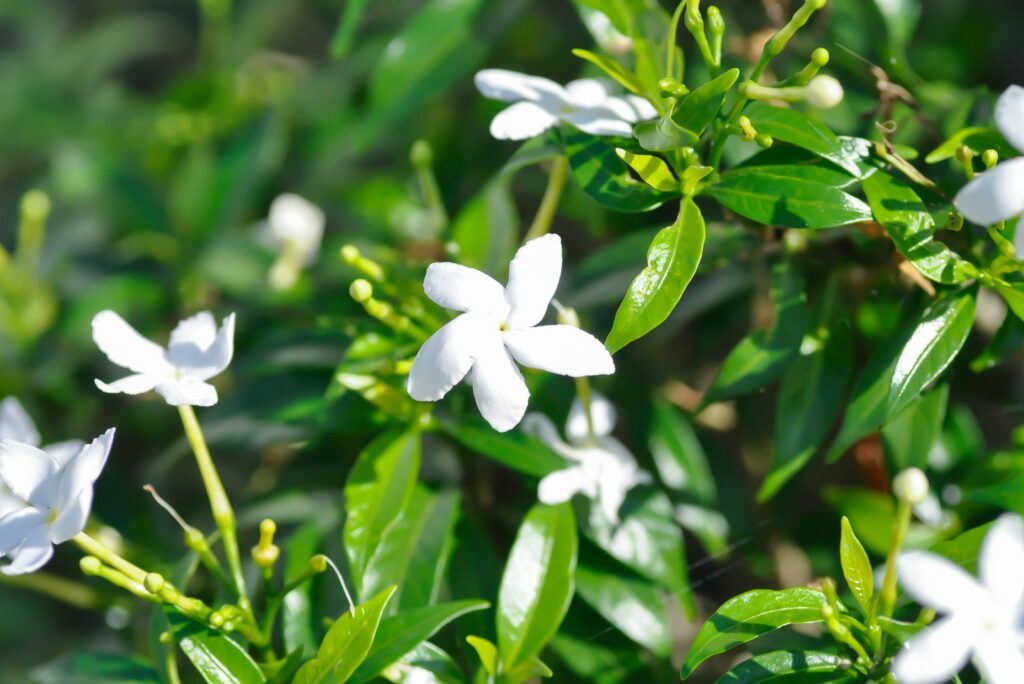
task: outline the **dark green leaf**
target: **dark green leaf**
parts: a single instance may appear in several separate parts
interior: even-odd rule
[[[518,241],[519,217],[510,189],[509,176],[502,176],[491,181],[465,205],[455,218],[451,230],[453,239],[458,247],[459,262],[467,266],[500,276],[510,260]]]
[[[499,433],[482,424],[468,424],[464,422],[442,421],[439,426],[448,435],[467,448],[525,474],[537,477],[541,477],[565,467],[566,462],[539,441],[518,432]]]
[[[928,454],[940,434],[947,408],[949,395],[949,384],[942,384],[911,402],[904,410],[889,420],[882,430],[882,437],[886,452],[894,467],[893,473],[910,467],[927,468]]]
[[[971,362],[971,369],[977,373],[994,367],[1004,362],[1024,344],[1024,321],[1018,315],[1007,315],[996,334],[983,352]]]
[[[417,684],[466,684],[466,678],[457,664],[446,652],[429,642],[423,642],[385,670],[382,677],[396,684],[409,684],[413,682]]]
[[[312,593],[311,583],[307,582],[287,593],[282,605],[281,621],[285,646],[288,651],[293,651],[301,648],[307,654],[313,653],[317,645],[313,622]],[[306,569],[310,558],[318,551],[325,533],[321,525],[314,523],[309,523],[297,529],[289,538],[285,546],[285,559],[284,576],[290,580]]]
[[[931,164],[954,158],[957,150],[961,145],[966,145],[979,152],[989,149],[995,149],[1001,158],[1014,157],[1018,154],[1005,140],[995,128],[973,127],[962,129],[925,157],[926,163]]]
[[[987,524],[968,530],[951,539],[938,542],[931,546],[929,550],[950,560],[972,574],[976,574],[979,559],[983,542],[993,523]]]
[[[825,125],[807,115],[792,109],[775,107],[764,103],[756,102],[747,107],[744,111],[759,134],[768,134],[774,139],[792,144],[814,153],[842,168],[855,177],[862,177],[864,173],[859,163],[863,156],[863,146],[856,143],[856,139],[840,139]]]
[[[965,500],[979,502],[995,506],[1024,516],[1024,474],[1019,474],[989,486],[969,489],[965,490],[963,495]]]
[[[659,398],[654,401],[652,423],[650,431],[649,446],[657,468],[665,485],[688,495],[697,502],[704,505],[716,505],[718,494],[706,455],[688,418],[677,408],[665,400]]]
[[[726,601],[701,627],[682,667],[681,675],[684,679],[690,676],[699,665],[709,658],[752,640],[779,627],[792,624],[818,622],[823,620],[821,610],[826,603],[825,596],[819,591],[800,587],[778,591],[766,590],[752,590]]]
[[[369,600],[342,614],[327,632],[315,658],[306,664],[298,671],[293,684],[344,684],[367,656],[375,639],[384,609],[395,590],[393,586]]]
[[[602,205],[622,212],[644,212],[659,206],[675,196],[660,192],[631,177],[628,166],[616,155],[615,147],[599,137],[589,135],[565,123],[563,133],[565,148],[573,177],[582,189]]]
[[[686,197],[681,201],[679,214],[674,224],[659,232],[651,244],[648,253],[648,265],[633,281],[616,313],[612,329],[605,344],[613,353],[646,334],[664,321],[676,306],[697,269],[703,249],[705,237],[705,222],[692,198]]]
[[[868,614],[871,601],[874,591],[874,577],[871,564],[866,552],[853,530],[848,518],[844,516],[841,520],[840,559],[844,577],[852,593],[864,612]]]
[[[210,629],[186,617],[173,608],[165,606],[164,611],[170,624],[176,642],[207,684],[258,684],[266,681],[258,666],[250,657],[242,646],[221,632]]]
[[[739,70],[734,68],[726,71],[709,82],[702,85],[686,95],[676,104],[671,113],[672,120],[681,127],[693,132],[698,136],[711,124],[721,107],[726,94],[735,83],[739,75]]]
[[[825,652],[803,651],[772,651],[767,653],[759,654],[741,663],[717,680],[717,684],[752,684],[766,682],[787,682],[793,684],[809,684],[819,682],[837,682],[846,680],[842,675],[845,669],[853,665],[850,661],[837,655]]]
[[[153,668],[141,660],[122,655],[103,653],[70,653],[32,671],[32,681],[36,684],[160,684],[161,680]]]
[[[422,520],[414,525],[419,529],[418,540],[412,553],[400,596],[400,608],[405,609],[436,604],[446,578],[450,560],[455,544],[455,529],[461,514],[461,493],[452,491],[433,496],[427,509],[422,512]],[[414,509],[411,505],[401,518],[412,521]]]
[[[629,578],[607,571],[581,565],[576,568],[576,590],[578,595],[613,625],[634,641],[660,656],[666,656],[670,647],[668,620],[662,600],[655,587],[645,582]]]

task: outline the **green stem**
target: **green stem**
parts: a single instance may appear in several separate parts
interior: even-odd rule
[[[87,534],[83,532],[75,536],[72,540],[77,546],[88,554],[97,558],[103,563],[117,570],[132,580],[142,585],[147,574],[144,570],[127,561],[100,542]]]
[[[898,500],[896,516],[894,523],[888,552],[886,560],[886,568],[880,598],[881,616],[891,617],[896,600],[896,585],[897,581],[896,560],[908,532],[912,516],[912,508],[910,504],[902,500]]]
[[[99,610],[105,603],[101,594],[87,585],[43,572],[37,572],[29,575],[0,575],[0,583],[27,589],[46,595],[78,608],[86,610]]]
[[[587,424],[588,440],[591,444],[597,444],[597,437],[594,425],[592,406],[592,393],[588,377],[578,377],[576,381],[577,394],[583,408]]]
[[[548,233],[558,205],[568,176],[569,166],[567,157],[559,156],[552,164],[546,189],[536,215],[523,241],[524,243]]]

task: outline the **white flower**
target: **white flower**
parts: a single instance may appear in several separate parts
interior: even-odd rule
[[[266,223],[266,240],[274,248],[280,251],[280,256],[273,266],[270,275],[271,285],[277,289],[284,290],[293,286],[298,277],[300,268],[314,262],[319,252],[322,241],[326,217],[321,209],[300,196],[290,193],[277,196],[271,205]]]
[[[947,681],[965,666],[970,657],[988,684],[1014,684],[1020,682],[1024,670],[1024,520],[1018,515],[1005,514],[994,523],[984,539],[979,560],[980,583],[948,559],[930,553],[918,551],[901,554],[897,561],[899,579],[907,593],[922,605],[945,614],[908,642],[893,661],[893,672],[901,684],[927,684]]]
[[[526,416],[523,425],[524,431],[537,437],[561,456],[574,464],[569,467],[549,474],[540,481],[537,495],[541,502],[552,505],[568,501],[578,492],[597,503],[606,519],[617,524],[619,520],[618,512],[629,490],[637,485],[652,482],[650,474],[640,469],[628,449],[611,435],[616,419],[615,409],[604,397],[594,393],[591,400],[591,412],[594,425],[594,440],[588,433],[586,414],[578,398],[571,408],[565,430],[567,442],[562,440],[551,420],[543,414],[533,413]]]
[[[53,545],[68,541],[84,530],[92,503],[94,484],[106,462],[115,432],[111,428],[87,445],[83,446],[63,463],[48,453],[28,444],[11,440],[0,441],[0,479],[12,493],[5,510],[0,510],[0,558],[5,557],[11,562],[0,567],[0,572],[9,575],[31,573],[42,567],[52,557]]]
[[[548,79],[500,69],[486,69],[477,73],[474,80],[479,91],[488,98],[514,103],[494,117],[490,129],[491,135],[498,139],[521,140],[536,136],[561,121],[565,121],[590,134],[600,136],[609,135],[632,137],[633,124],[656,117],[657,112],[648,101],[635,95],[613,96],[606,81],[601,79],[580,79],[571,82],[564,87]]]
[[[602,343],[586,332],[568,325],[539,326],[558,285],[562,264],[561,241],[557,235],[550,234],[531,241],[520,248],[509,266],[509,280],[505,287],[483,272],[453,263],[434,263],[428,268],[424,281],[424,289],[428,297],[443,307],[464,313],[445,325],[426,341],[415,357],[407,385],[410,395],[418,401],[438,401],[467,375],[472,384],[477,405],[484,418],[498,431],[507,431],[519,423],[528,407],[529,390],[516,364],[574,377],[614,373],[614,362]]]
[[[166,349],[144,338],[115,312],[106,310],[96,315],[92,322],[93,338],[100,349],[113,363],[133,371],[133,374],[109,384],[96,380],[97,387],[107,393],[140,394],[154,389],[171,405],[211,406],[218,402],[217,390],[205,381],[226,369],[232,359],[235,322],[234,314],[227,316],[218,331],[212,313],[202,312],[180,322],[172,332]]]
[[[1024,157],[1017,157],[1000,163],[990,170],[980,174],[959,191],[954,201],[960,212],[973,223],[984,226],[992,225],[1012,218],[1024,212]],[[998,100],[995,113],[997,127],[1009,143],[1024,154],[1024,88],[1015,85],[1009,87]],[[1018,245],[1018,253],[1024,252],[1022,245]],[[1024,233],[1018,229],[1018,235]]]

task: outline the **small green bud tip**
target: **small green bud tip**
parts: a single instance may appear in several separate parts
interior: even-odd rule
[[[373,287],[366,279],[358,279],[353,281],[349,290],[350,296],[357,302],[364,303],[370,300],[373,295]]]
[[[709,29],[713,34],[720,34],[724,33],[725,25],[721,12],[717,6],[708,6],[707,13]]]
[[[955,211],[951,211],[948,216],[947,229],[954,231],[960,231],[963,227],[965,220],[963,215]]]
[[[195,550],[203,547],[206,543],[205,536],[201,531],[194,527],[190,527],[185,530],[185,543],[188,548]]]
[[[169,630],[160,633],[158,639],[160,643],[164,645],[168,645],[172,643],[174,639],[173,633]]]
[[[830,59],[830,54],[827,49],[819,47],[812,52],[811,61],[819,67],[823,67],[827,65]]]
[[[342,246],[340,252],[341,258],[345,263],[352,264],[360,257],[360,251],[356,246],[349,244]]]
[[[681,97],[685,95],[689,92],[688,88],[677,80],[672,78],[664,78],[659,81],[658,85],[661,95],[667,97]]]
[[[826,604],[821,607],[821,615],[827,620],[834,618],[835,614],[834,609],[830,605]]]
[[[821,580],[821,584],[823,592],[827,594],[835,593],[837,587],[834,579],[830,577],[826,577]]]
[[[52,207],[50,199],[46,193],[36,188],[25,193],[21,200],[21,211],[25,219],[38,222],[44,221],[50,213]]]
[[[264,519],[260,524],[259,528],[260,532],[260,546],[268,546],[272,544],[274,536],[276,532],[276,523],[270,519]]]
[[[971,161],[975,155],[975,151],[966,145],[961,145],[956,148],[955,155],[959,162],[966,165],[971,162]]]
[[[764,148],[768,148],[772,147],[774,143],[774,139],[770,135],[764,134],[760,134],[755,137],[755,141],[760,147]]]
[[[83,573],[88,576],[94,576],[99,574],[102,569],[102,564],[100,560],[93,556],[85,556],[80,561],[80,568]]]
[[[433,152],[429,143],[424,140],[418,140],[412,144],[410,152],[410,161],[413,166],[419,168],[429,167],[433,162]]]
[[[154,594],[158,594],[165,586],[166,583],[163,577],[157,573],[148,573],[144,579],[143,584],[147,591]]]
[[[902,501],[911,505],[919,504],[926,500],[929,490],[928,480],[924,472],[917,468],[909,468],[897,474],[893,481],[893,493]]]
[[[237,628],[238,625],[236,621],[226,621],[223,626],[223,630],[226,632],[234,632]]]
[[[996,165],[1000,159],[997,151],[993,149],[986,149],[982,155],[982,160],[987,169],[990,169]]]
[[[842,85],[836,78],[826,75],[819,75],[812,79],[805,89],[805,98],[809,105],[818,109],[830,109],[838,105],[844,99],[844,91]]]
[[[327,557],[321,554],[318,554],[310,558],[309,562],[309,566],[312,571],[318,573],[322,573],[326,570],[328,563]]]
[[[211,614],[208,621],[210,625],[216,628],[220,628],[224,626],[226,619],[222,613],[218,611]]]
[[[816,10],[820,10],[827,4],[827,0],[807,0],[806,4]]]

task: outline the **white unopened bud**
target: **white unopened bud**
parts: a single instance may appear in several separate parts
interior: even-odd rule
[[[812,79],[805,88],[805,100],[813,107],[819,109],[829,109],[835,107],[843,100],[844,92],[842,85],[836,78],[826,75],[819,75]]]
[[[924,472],[917,468],[909,468],[897,474],[893,481],[893,493],[901,500],[912,505],[920,504],[928,498],[929,488],[928,480]]]

